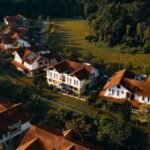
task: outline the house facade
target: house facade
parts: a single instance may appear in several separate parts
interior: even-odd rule
[[[55,64],[51,66],[46,69],[47,73],[47,75],[46,76],[48,85],[53,86],[60,90],[63,92],[72,94],[81,95],[87,90],[93,87],[96,83],[97,77],[98,79],[99,74],[98,70],[94,68],[91,64],[84,63],[80,63],[69,59],[62,61]]]
[[[129,72],[129,71],[125,69],[123,70],[122,70],[113,74],[109,79],[107,83],[105,85],[103,89],[99,94],[100,97],[105,97],[117,99],[123,100],[136,101],[140,103],[143,103],[150,104],[150,83],[147,78],[140,78],[135,75],[134,74]]]
[[[17,50],[13,53],[14,57],[14,61],[13,59],[12,64],[14,64],[18,70],[23,72],[27,74],[28,76],[32,76],[37,73],[39,73],[40,70],[43,70],[52,63],[53,63],[57,60],[52,59],[52,60],[42,56],[43,55],[41,55],[30,50],[25,48],[22,48]]]
[[[10,141],[15,137],[19,135],[25,131],[29,128],[31,127],[30,121],[31,119],[31,117],[24,105],[21,103],[8,107],[5,107],[5,109],[0,109],[0,123],[1,121],[0,128],[0,144],[6,144],[8,140],[9,141]]]

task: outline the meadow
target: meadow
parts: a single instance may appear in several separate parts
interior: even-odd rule
[[[126,66],[128,64],[132,64],[136,69],[139,68],[141,72],[144,72],[144,68],[150,68],[150,54],[134,54],[136,55],[124,53],[120,54],[119,49],[120,46],[119,45],[113,48],[110,48],[103,43],[99,44],[95,43],[91,43],[86,40],[85,41],[85,37],[91,33],[90,29],[86,20],[80,19],[53,19],[55,25],[55,29],[54,38],[57,42],[60,47],[67,47],[74,51],[80,52],[79,53],[83,56],[87,56],[85,55],[92,54],[96,60],[104,60],[104,63],[107,64],[118,64],[118,63],[123,64]]]

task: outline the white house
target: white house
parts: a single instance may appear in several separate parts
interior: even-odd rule
[[[145,103],[150,104],[150,82],[148,82],[148,78],[146,79],[137,79],[137,77],[132,73],[125,69],[123,70],[122,70],[113,74],[109,79],[107,83],[105,85],[103,89],[99,94],[99,96],[117,99],[120,100],[118,99],[126,100],[126,99],[132,102],[132,101],[136,101],[140,103]]]
[[[45,57],[43,57],[43,56],[28,49],[24,48],[21,48],[19,49],[13,53],[14,57],[14,61],[13,59],[12,64],[14,64],[18,70],[23,71],[21,72],[27,73],[28,76],[32,76],[37,73],[41,70],[43,70],[48,66],[51,64],[55,63],[57,61],[53,59],[52,60]]]
[[[8,16],[4,17],[4,23],[7,25],[27,25],[28,23],[28,19],[24,17],[21,15],[18,15],[14,16]]]
[[[74,61],[70,59],[66,59],[68,60],[64,60],[53,65],[52,65],[46,69],[47,71],[47,76],[46,74],[47,82],[48,84],[55,87],[63,92],[80,95],[82,94],[88,89],[92,87],[96,84],[97,79],[99,75],[99,74],[98,70],[94,68],[91,64],[85,63],[81,63]]]
[[[14,105],[8,108],[3,109],[0,109],[0,140],[0,144],[6,144],[6,142],[11,140],[15,137],[19,135],[25,131],[29,128],[31,127],[30,121],[31,119],[31,117],[24,105],[21,103]]]

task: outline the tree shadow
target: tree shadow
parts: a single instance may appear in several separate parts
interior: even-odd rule
[[[81,44],[77,42],[76,41],[71,39],[71,38],[73,35],[71,31],[67,29],[65,29],[62,27],[60,26],[64,23],[62,22],[59,22],[59,24],[61,23],[61,25],[56,25],[55,26],[56,31],[57,32],[53,33],[52,38],[53,39],[57,42],[59,46],[63,48],[65,47],[69,47],[70,49],[79,51],[83,49],[79,48],[79,47]]]

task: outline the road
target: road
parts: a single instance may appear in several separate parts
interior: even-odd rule
[[[93,118],[93,115],[97,115],[97,111],[93,111],[92,115],[93,114],[92,116],[90,113],[89,113],[81,111],[79,107],[79,109],[75,108],[72,106],[71,105],[62,103],[54,100],[50,99],[37,95],[36,96],[38,99],[39,97],[39,100],[50,103],[53,105],[57,105],[55,106],[59,107],[73,111],[84,115],[88,115],[88,116]]]
[[[81,114],[87,114],[83,112],[75,108],[74,108],[71,106],[70,105],[59,102],[56,101],[51,99],[48,99],[44,97],[37,95],[36,96],[37,98],[45,102],[47,102],[57,106],[60,107],[73,111]]]

